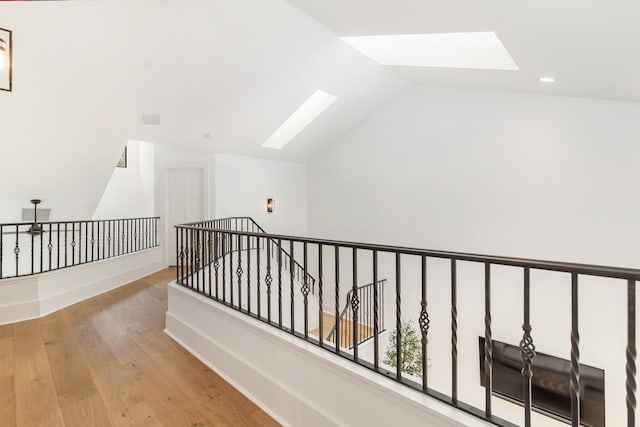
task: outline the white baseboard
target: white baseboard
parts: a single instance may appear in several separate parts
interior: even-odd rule
[[[169,284],[169,309],[166,316],[166,333],[177,341],[283,425],[288,426],[357,426],[386,425],[451,427],[456,426],[486,426],[490,424],[455,409],[332,354],[316,346],[205,298],[175,284]]]
[[[139,279],[162,269],[162,256],[160,248],[152,248],[147,250],[104,260],[31,276],[0,280],[0,325],[12,323],[41,317],[68,306],[98,295]]]

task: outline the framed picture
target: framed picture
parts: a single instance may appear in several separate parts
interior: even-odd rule
[[[12,43],[12,32],[6,29],[0,28],[0,90],[7,91],[12,91]]]

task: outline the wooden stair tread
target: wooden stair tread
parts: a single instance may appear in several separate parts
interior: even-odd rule
[[[350,320],[342,319],[340,323],[340,343],[341,347],[353,347],[353,322]],[[323,312],[323,332],[325,336],[325,341],[330,332],[336,324],[336,319],[334,314]],[[359,323],[357,324],[359,341],[361,342],[363,337],[367,338],[373,335],[373,327]],[[309,332],[312,335],[319,337],[319,327]],[[334,336],[329,342],[335,343],[335,333]]]

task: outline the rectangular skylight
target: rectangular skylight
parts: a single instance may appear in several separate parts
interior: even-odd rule
[[[494,32],[468,32],[464,33],[445,33],[423,34],[344,37],[342,39],[352,46],[382,65],[414,66],[419,67],[438,67],[472,69],[503,70],[519,70],[517,65],[500,40]]]
[[[303,130],[307,126],[327,109],[338,98],[321,90],[316,90],[314,94],[308,99],[262,144],[262,147],[274,149],[281,149]]]

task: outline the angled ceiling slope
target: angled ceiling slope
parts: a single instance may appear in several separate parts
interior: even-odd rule
[[[482,88],[546,93],[574,96],[640,101],[640,50],[637,45],[640,38],[640,2],[625,0],[616,2],[615,7],[606,2],[570,0],[559,2],[551,0],[528,2],[452,0],[444,2],[437,0],[322,0],[287,0],[292,4],[332,30],[339,37],[350,36],[476,32],[495,32],[520,68],[518,72],[506,71],[453,69],[447,68],[391,67],[416,83],[442,84]],[[544,76],[555,77],[555,84],[546,84],[538,79]]]

